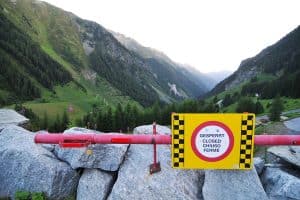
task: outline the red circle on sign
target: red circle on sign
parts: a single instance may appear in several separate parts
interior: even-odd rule
[[[231,130],[224,124],[220,122],[216,121],[209,121],[201,124],[194,130],[191,139],[191,143],[192,149],[197,156],[201,159],[210,162],[215,162],[223,159],[228,156],[228,154],[232,151],[234,144],[234,138]],[[196,146],[196,138],[198,134],[198,132],[208,126],[218,126],[224,129],[227,134],[229,138],[229,144],[227,149],[224,153],[219,156],[215,157],[208,157],[199,152],[199,151]]]

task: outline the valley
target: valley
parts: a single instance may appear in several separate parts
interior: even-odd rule
[[[300,199],[300,161],[299,135],[300,126],[300,25],[288,29],[271,15],[270,2],[264,7],[263,2],[250,1],[255,7],[255,14],[251,8],[250,18],[244,17],[251,4],[226,2],[223,6],[210,5],[210,1],[197,1],[197,7],[190,2],[143,2],[119,1],[117,5],[110,5],[111,1],[80,1],[57,1],[55,5],[65,5],[60,8],[50,4],[55,0],[0,0],[0,199],[32,200],[55,199],[81,200],[108,199],[191,199],[207,200],[248,199]],[[284,34],[268,45],[262,45],[263,29],[271,29],[271,22],[276,22]],[[129,30],[128,35],[111,29],[106,20]],[[73,13],[68,10],[75,4],[81,5],[79,10],[95,16],[89,17],[77,11]],[[282,12],[281,19],[289,25],[295,16],[284,19],[288,13]],[[138,33],[136,27],[150,39],[150,43]],[[265,22],[260,28],[246,29],[251,26]],[[158,50],[143,44],[157,45]],[[238,60],[240,66],[230,66]],[[249,52],[257,47],[255,55]],[[258,15],[261,8],[264,16]]]
[[[1,61],[2,77],[0,81],[0,104],[13,109],[16,104],[20,104],[34,113],[41,122],[46,116],[49,126],[53,124],[67,112],[70,127],[76,125],[88,126],[86,119],[90,119],[90,123],[95,124],[100,118],[96,112],[111,116],[125,111],[126,106],[133,107],[137,110],[137,117],[142,119],[140,123],[155,121],[168,125],[170,112],[222,112],[226,113],[247,111],[254,112],[259,115],[265,115],[269,113],[272,102],[276,95],[280,95],[283,103],[283,111],[300,108],[299,89],[297,82],[299,78],[299,47],[299,27],[280,40],[275,44],[268,47],[252,58],[242,61],[238,70],[231,75],[227,72],[204,74],[187,65],[180,64],[173,61],[162,52],[142,45],[133,39],[107,29],[96,23],[82,19],[73,14],[46,3],[27,0],[14,2],[7,0],[2,0],[0,10],[2,27],[1,46]],[[250,103],[248,107],[240,107],[246,102]],[[15,34],[6,35],[10,32]]]
[[[194,73],[187,71],[182,73],[183,68],[165,56],[158,57],[156,52],[147,49],[138,44],[140,48],[149,51],[148,57],[144,57],[131,50],[126,48],[119,43],[110,32],[96,23],[81,19],[72,14],[43,2],[38,2],[29,0],[13,2],[8,0],[3,0],[1,4],[0,11],[3,23],[7,24],[7,33],[12,31],[12,26],[16,31],[15,38],[7,39],[3,45],[1,51],[5,51],[0,55],[7,55],[7,61],[1,65],[4,70],[15,64],[13,73],[20,72],[22,77],[29,80],[37,92],[30,96],[26,95],[21,96],[12,82],[8,84],[1,83],[0,94],[0,104],[6,105],[21,103],[42,118],[46,111],[51,124],[55,120],[55,116],[60,115],[70,106],[74,108],[74,113],[69,113],[72,124],[79,118],[96,106],[104,109],[108,106],[115,108],[119,103],[123,105],[130,104],[135,105],[140,109],[153,105],[156,101],[169,104],[187,98],[194,98],[202,95],[208,90],[204,83],[194,74],[196,82],[189,80],[188,76]],[[28,52],[32,51],[30,44],[34,45],[38,52],[49,60],[46,64],[41,61],[39,68],[49,67],[49,61],[53,62],[59,69],[64,71],[67,77],[61,78],[59,83],[54,81],[55,79],[47,75],[30,76],[30,72],[25,61],[23,62],[20,57],[16,57],[19,44],[23,40],[24,44],[20,56],[27,56]],[[9,52],[3,47],[14,45],[15,52]],[[22,36],[22,40],[17,39]]]

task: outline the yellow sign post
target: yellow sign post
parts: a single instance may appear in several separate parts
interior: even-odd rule
[[[186,114],[172,113],[172,165],[174,168],[191,169],[252,169],[253,152],[255,121],[255,115],[246,113],[242,114]]]

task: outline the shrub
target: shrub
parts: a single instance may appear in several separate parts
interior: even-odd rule
[[[15,199],[18,200],[29,200],[30,198],[30,192],[24,191],[17,191],[15,194]]]
[[[247,97],[244,97],[239,100],[237,105],[236,112],[241,113],[245,112],[254,113],[256,112],[256,106],[254,102],[253,102],[251,98]]]
[[[284,109],[282,101],[279,95],[277,95],[275,99],[272,101],[272,105],[271,105],[269,117],[271,121],[280,121],[280,117],[281,113],[283,110]]]
[[[32,193],[31,198],[33,200],[44,200],[45,198],[43,193],[39,192],[34,192],[36,193]]]
[[[259,114],[264,112],[264,109],[262,104],[258,101],[257,101],[255,105],[255,114]]]

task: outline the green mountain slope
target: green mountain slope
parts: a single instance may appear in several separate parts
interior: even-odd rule
[[[151,86],[158,85],[157,84],[153,76],[142,61],[123,46],[108,32],[102,27],[96,23],[80,19],[74,16],[76,22],[80,28],[81,39],[84,45],[86,53],[89,59],[90,68],[92,69],[111,83],[115,87],[127,95],[130,96],[137,101],[146,106],[151,105],[154,101],[158,99],[157,95]]]
[[[211,89],[210,85],[214,82],[213,80],[191,67],[179,64],[173,61],[163,53],[151,48],[143,46],[133,39],[129,38],[122,34],[111,31],[113,34],[124,46],[132,51],[144,60],[144,62],[148,64],[153,72],[161,83],[161,85],[165,86],[164,90],[170,90],[169,84],[175,84],[179,93],[182,97],[186,96],[193,97],[197,97],[202,95],[207,92]]]
[[[295,98],[300,98],[300,87],[299,83],[300,79],[300,27],[298,27],[276,43],[266,48],[253,58],[249,58],[243,61],[237,71],[217,85],[208,95],[215,95],[225,91],[238,90],[240,91],[242,95],[253,95],[257,93],[259,95],[263,98],[274,98],[277,94],[284,96]]]
[[[0,39],[1,61],[1,81],[2,89],[5,89],[17,98],[25,99],[29,99],[40,96],[40,90],[31,79],[35,79],[40,85],[52,91],[54,85],[67,83],[72,79],[70,74],[58,63],[50,58],[40,47],[40,46],[27,35],[25,34],[4,16],[0,12]]]
[[[76,85],[87,93],[92,96],[102,96],[97,88],[103,81],[109,84],[114,93],[117,93],[121,102],[123,97],[128,97],[144,106],[149,106],[158,100],[163,101],[168,103],[185,98],[191,98],[196,97],[202,94],[207,90],[204,86],[192,81],[182,72],[180,68],[174,68],[172,62],[163,63],[167,60],[146,59],[124,46],[108,31],[97,23],[81,19],[70,13],[41,1],[27,0],[18,1],[0,0],[0,12],[6,20],[13,24],[19,31],[20,35],[25,34],[34,43],[55,62],[59,64],[59,68],[65,70],[71,74],[71,79],[67,77],[63,83],[53,82],[49,88],[41,83],[41,97],[49,97],[53,85],[65,84],[72,80]],[[37,77],[30,77],[33,81],[42,82],[36,79],[48,80],[44,75]],[[11,60],[19,63],[19,59],[14,56]],[[52,80],[51,75],[47,78]],[[174,92],[174,86],[177,92],[179,93]],[[46,67],[47,63],[42,66]],[[7,50],[3,49],[7,54]]]
[[[80,34],[71,14],[42,2],[25,0],[23,1],[12,1],[0,0],[0,7],[1,24],[0,35],[0,68],[1,72],[0,77],[0,105],[10,104],[16,102],[34,99],[36,100],[24,104],[33,109],[39,116],[43,116],[45,111],[55,118],[56,114],[61,114],[64,110],[70,106],[74,107],[74,113],[70,113],[72,120],[76,117],[81,116],[88,111],[95,105],[114,106],[119,103],[126,104],[128,101],[138,105],[133,99],[116,88],[109,82],[90,68],[89,59],[86,55],[81,41]]]

